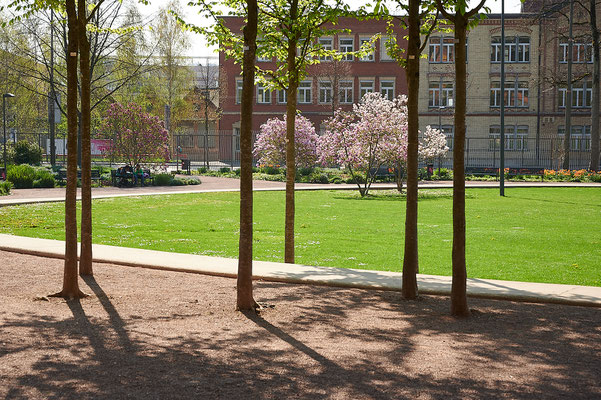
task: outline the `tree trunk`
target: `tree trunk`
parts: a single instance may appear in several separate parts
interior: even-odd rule
[[[79,298],[86,296],[79,290],[78,282],[77,257],[77,226],[76,203],[77,179],[77,138],[78,126],[77,103],[77,62],[78,40],[78,27],[75,4],[75,0],[66,0],[67,21],[68,27],[67,66],[67,144],[68,148],[67,167],[67,179],[65,205],[65,256],[63,282],[63,289],[52,296],[63,297],[68,299]]]
[[[591,155],[590,170],[595,171],[599,170],[600,146],[599,124],[600,120],[600,81],[601,77],[600,70],[601,55],[600,57],[600,38],[599,29],[597,25],[596,0],[590,0],[590,18],[593,47],[593,77],[592,81],[593,85],[592,92],[591,117]]]
[[[90,124],[91,120],[90,103],[90,44],[86,32],[86,4],[85,0],[78,0],[78,28],[80,60],[81,103],[82,155],[81,178],[81,239],[79,273],[83,276],[93,276],[92,261],[92,208],[91,185],[91,147]]]
[[[407,55],[408,115],[407,177],[406,217],[402,283],[402,296],[406,299],[416,299],[418,295],[417,279],[416,275],[418,270],[418,231],[417,227],[418,215],[418,142],[419,116],[418,112],[419,84],[419,55],[420,35],[419,0],[409,0],[408,25],[409,33]]]
[[[453,168],[454,172],[453,183],[453,233],[452,268],[451,314],[460,317],[468,317],[470,313],[467,302],[466,283],[467,278],[465,253],[466,241],[465,200],[465,173],[464,162],[466,119],[466,55],[465,48],[468,19],[457,12],[455,23],[455,48],[456,56],[455,65],[456,87],[455,124],[455,137],[453,155]]]
[[[286,194],[285,217],[285,242],[284,263],[294,263],[295,255],[295,242],[294,233],[295,229],[294,225],[295,221],[295,176],[296,172],[295,145],[295,127],[296,107],[297,103],[296,94],[299,83],[299,76],[296,64],[296,58],[297,40],[289,40],[287,58],[287,62],[289,77],[289,84],[287,96],[287,102],[286,151]],[[292,21],[296,21],[297,17],[298,0],[293,0],[291,3],[290,16]]]
[[[255,61],[258,11],[256,0],[247,0],[248,21],[243,30],[244,34],[244,44],[245,48],[243,62],[243,89],[241,99],[241,122],[240,135],[241,157],[240,192],[240,230],[237,287],[237,310],[244,311],[255,310],[258,306],[253,297],[252,274],[253,211],[252,157],[252,120],[254,85],[254,67]]]

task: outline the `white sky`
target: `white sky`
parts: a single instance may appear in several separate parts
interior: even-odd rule
[[[217,57],[216,47],[209,47],[201,35],[190,33],[191,45],[188,55],[192,57]],[[180,0],[180,4],[184,7],[186,21],[196,25],[202,25],[208,23],[207,21],[202,19],[198,14],[198,8],[186,6],[185,0]],[[167,3],[155,0],[152,5],[146,6],[140,4],[139,7],[142,14],[145,15],[156,13],[158,8]],[[505,0],[505,13],[519,13],[521,5],[520,0]],[[501,0],[487,0],[486,5],[490,8],[492,13],[501,13]],[[365,4],[365,1],[357,0],[346,0],[351,6],[361,4]],[[475,5],[479,4],[475,0],[471,0],[470,4]]]

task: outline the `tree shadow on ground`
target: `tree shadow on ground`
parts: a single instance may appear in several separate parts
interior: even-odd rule
[[[426,295],[414,302],[402,301],[398,293],[261,282],[256,285],[256,294],[276,308],[260,315],[226,312],[217,318],[221,304],[209,299],[199,304],[185,298],[193,307],[166,312],[161,309],[148,316],[123,315],[95,278],[85,279],[106,314],[105,318],[88,316],[89,300],[65,302],[73,317],[66,319],[31,313],[3,319],[5,328],[17,329],[36,338],[32,346],[43,354],[31,364],[28,373],[15,378],[6,389],[6,398],[224,398],[380,398],[413,399],[421,396],[431,398],[598,398],[601,394],[598,378],[600,374],[601,330],[596,309],[478,300],[469,301],[478,310],[471,319],[461,320],[448,317],[448,299]],[[5,357],[16,357],[25,350],[16,337],[7,344]],[[510,374],[526,374],[526,379],[515,385]],[[185,323],[185,329],[169,330],[174,322]]]

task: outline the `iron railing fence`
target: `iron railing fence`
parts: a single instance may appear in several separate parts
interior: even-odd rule
[[[212,169],[223,167],[238,168],[240,164],[240,139],[237,131],[214,131],[207,134],[178,134],[172,136],[171,151],[171,161],[180,164],[182,160],[189,160],[193,168],[207,166]],[[562,168],[564,156],[563,137],[545,138],[510,137],[505,139],[505,168],[541,168],[557,170]],[[500,168],[500,141],[499,137],[490,137],[471,137],[466,139],[465,154],[465,168],[474,167]],[[572,137],[570,145],[570,170],[587,169],[590,163],[590,137]],[[37,145],[42,149],[44,162],[50,163],[50,140],[47,133],[18,133],[15,140],[26,140]],[[95,163],[110,164],[119,162],[102,153],[103,140],[96,140],[92,147],[92,157]],[[63,165],[66,163],[66,138],[55,138],[57,164]],[[444,157],[427,162],[444,168],[452,168],[452,137],[448,142],[451,149]],[[257,133],[253,132],[253,144]],[[422,166],[428,163],[422,160]]]

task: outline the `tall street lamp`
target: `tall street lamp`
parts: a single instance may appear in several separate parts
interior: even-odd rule
[[[6,145],[7,147],[6,128],[6,98],[9,97],[15,97],[15,95],[11,93],[7,93],[3,94],[3,131],[4,147],[3,151],[4,169],[4,180],[8,179],[7,178],[7,150]]]

